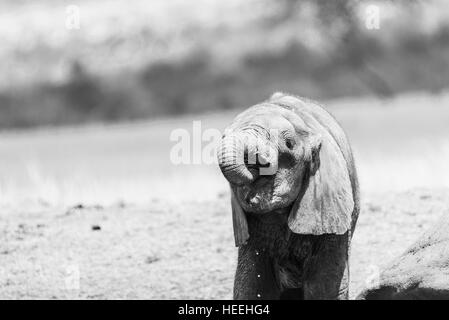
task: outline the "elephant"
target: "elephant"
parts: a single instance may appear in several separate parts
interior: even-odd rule
[[[401,255],[388,264],[380,273],[379,278],[379,282],[363,290],[356,299],[365,300],[449,300],[449,215],[446,214],[432,227],[427,231],[412,245]]]
[[[218,164],[231,189],[231,202],[235,244],[238,248],[238,258],[234,281],[233,297],[238,300],[259,299],[348,299],[350,244],[360,210],[359,187],[353,153],[345,133],[332,115],[316,102],[301,97],[277,92],[262,103],[253,106],[239,114],[225,130],[217,150]]]

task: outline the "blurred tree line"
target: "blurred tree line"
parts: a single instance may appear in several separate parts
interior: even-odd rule
[[[92,121],[119,121],[198,112],[214,109],[225,109],[245,107],[266,98],[274,91],[284,91],[319,99],[329,99],[344,96],[374,95],[387,98],[404,91],[427,90],[437,92],[449,86],[449,29],[447,25],[442,27],[433,35],[424,37],[419,31],[403,30],[395,35],[394,45],[387,46],[381,39],[394,31],[382,30],[377,33],[370,33],[360,19],[360,5],[365,1],[347,0],[273,0],[279,10],[275,10],[255,27],[261,34],[273,30],[281,29],[291,21],[295,21],[307,6],[312,7],[319,23],[317,33],[325,39],[327,49],[318,53],[312,50],[303,42],[292,37],[281,50],[273,51],[256,48],[251,52],[245,53],[235,68],[220,68],[223,62],[207,47],[200,47],[185,58],[177,61],[162,61],[151,64],[137,71],[122,71],[117,74],[105,77],[92,73],[83,61],[75,58],[70,63],[70,75],[67,81],[56,84],[45,83],[35,86],[0,92],[0,126],[4,128],[81,123]],[[419,9],[419,1],[383,1],[398,5],[405,10]],[[295,35],[295,30],[289,30],[290,34]]]

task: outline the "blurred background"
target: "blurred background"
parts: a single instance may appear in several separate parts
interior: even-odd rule
[[[95,1],[81,0],[76,2],[49,0],[27,1],[1,0],[0,5],[1,73],[0,94],[1,129],[11,128],[103,122],[148,118],[238,108],[256,103],[274,91],[283,90],[322,100],[351,96],[392,97],[403,92],[424,91],[439,93],[447,87],[449,70],[449,4],[443,0],[416,1],[362,1],[260,0],[238,1],[201,0],[191,4],[180,0],[137,0],[132,2],[105,0]]]
[[[155,197],[187,197],[214,196],[227,188],[215,165],[176,166],[170,162],[169,153],[174,143],[169,141],[170,132],[179,127],[192,132],[192,120],[201,120],[204,128],[210,127],[222,130],[237,112],[267,98],[275,91],[283,91],[322,101],[335,113],[354,142],[364,186],[368,190],[395,187],[449,185],[447,171],[443,171],[449,150],[448,144],[436,142],[447,137],[449,69],[449,2],[442,0],[416,1],[354,1],[264,0],[230,1],[204,0],[189,2],[178,0],[120,1],[0,0],[0,58],[0,128],[2,132],[0,143],[0,201],[12,203],[28,200],[52,203],[135,201],[148,201]],[[199,191],[191,195],[185,189]]]
[[[377,274],[380,265],[401,252],[449,206],[449,2],[445,0],[356,1],[352,0],[150,0],[115,1],[111,0],[0,0],[0,257],[0,298],[231,298],[235,250],[233,246],[228,187],[216,164],[175,165],[169,157],[175,142],[169,139],[175,129],[185,129],[194,140],[193,121],[201,121],[202,132],[209,128],[223,130],[239,112],[280,90],[320,101],[337,117],[352,143],[360,179],[363,203],[353,246],[352,288],[363,287],[366,279]],[[210,143],[204,139],[203,149]]]

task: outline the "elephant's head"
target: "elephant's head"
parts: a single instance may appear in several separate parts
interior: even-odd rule
[[[342,234],[347,232],[351,223],[351,214],[354,206],[351,185],[346,161],[338,139],[333,134],[332,129],[340,128],[329,114],[321,108],[314,110],[300,99],[276,93],[269,101],[252,107],[241,113],[225,131],[218,152],[219,166],[226,179],[230,182],[231,188],[235,236],[237,245],[244,243],[249,238],[246,217],[246,213],[259,215],[276,212],[289,212],[288,224],[294,233],[319,235],[327,233]]]

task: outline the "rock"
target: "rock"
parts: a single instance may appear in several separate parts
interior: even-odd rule
[[[146,258],[146,262],[147,264],[151,264],[160,260],[160,258],[156,256],[150,256]]]
[[[97,225],[94,225],[90,228],[94,231],[98,231],[101,230],[101,226]]]
[[[362,293],[358,295],[357,299],[376,300],[393,300],[406,299],[415,300],[422,299],[426,300],[435,299],[449,299],[449,214],[446,214],[439,222],[426,232],[404,253],[387,266],[380,274],[378,286],[365,289]]]

